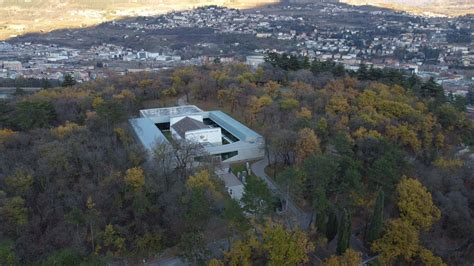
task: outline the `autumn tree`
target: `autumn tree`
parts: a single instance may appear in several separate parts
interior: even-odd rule
[[[197,74],[195,68],[191,67],[187,67],[185,68],[179,68],[174,71],[172,75],[173,89],[178,92],[182,92],[186,96],[186,100],[188,103],[190,99],[189,97],[192,90],[191,86],[189,86],[190,84]]]
[[[4,181],[7,187],[7,191],[11,191],[13,193],[17,195],[26,196],[28,191],[31,189],[34,183],[34,179],[33,178],[32,173],[24,169],[18,168],[17,168],[13,174],[6,177],[5,177]]]
[[[210,266],[222,266],[224,265],[222,261],[214,258],[210,260],[207,265]]]
[[[423,247],[419,238],[420,230],[428,230],[434,222],[440,218],[440,211],[433,203],[431,199],[431,195],[426,189],[418,180],[404,177],[397,186],[397,205],[400,211],[400,218],[394,220],[390,220],[386,225],[385,232],[382,237],[374,241],[371,247],[372,251],[380,253],[380,260],[385,264],[389,264],[401,259],[407,262],[410,262],[418,259],[425,263],[436,263],[433,265],[444,265],[441,259],[435,256],[428,250]]]
[[[296,164],[302,164],[307,157],[312,154],[319,154],[321,151],[320,145],[320,141],[312,129],[308,128],[304,128],[299,131],[295,149],[296,155]]]
[[[107,253],[108,254],[114,256],[118,256],[122,254],[125,250],[125,238],[122,237],[114,225],[108,224],[105,228],[104,232],[102,232],[101,237],[101,245],[97,248],[105,249]]]
[[[268,115],[266,109],[269,106],[273,103],[273,101],[271,97],[267,95],[262,96],[258,98],[256,97],[252,97],[251,100],[250,104],[250,108],[253,118],[252,120],[256,120],[256,118],[258,114],[263,114],[262,123],[266,124],[265,123]]]
[[[144,187],[145,182],[144,171],[139,167],[134,167],[136,168],[131,168],[127,170],[124,178],[127,184],[135,191],[137,191]]]
[[[222,106],[226,104],[230,105],[230,111],[234,113],[236,106],[237,108],[239,93],[241,93],[241,89],[237,88],[230,88],[228,89],[222,89],[217,92],[217,98]]]
[[[263,249],[268,252],[268,265],[282,266],[287,265],[297,265],[309,262],[309,258],[308,254],[314,250],[314,245],[309,240],[305,233],[298,229],[291,231],[285,230],[282,225],[270,226],[268,224],[264,231],[263,238]]]
[[[5,227],[6,233],[14,235],[16,234],[16,230],[28,222],[28,216],[27,212],[28,210],[25,205],[25,201],[22,197],[14,196],[16,197],[4,198],[5,199],[0,198],[0,220]]]
[[[212,214],[211,209],[215,200],[222,200],[223,196],[218,190],[218,187],[216,183],[211,177],[209,171],[205,170],[201,170],[188,178],[185,185],[188,193],[183,199],[183,201],[187,207],[187,211],[183,214],[185,223],[188,231],[198,231],[202,229]]]
[[[312,119],[312,114],[311,110],[306,107],[303,107],[299,110],[301,111],[298,111],[296,115],[298,118],[308,120],[308,121]]]
[[[261,244],[259,243],[257,239],[249,239],[244,242],[240,240],[237,240],[233,242],[229,251],[225,253],[225,258],[229,266],[238,266],[240,265],[245,266],[249,266],[253,265],[253,261],[252,257],[253,255],[254,249],[259,248]]]
[[[189,190],[196,189],[206,189],[213,193],[218,193],[216,184],[211,179],[209,171],[205,170],[202,170],[196,173],[196,174],[189,177],[186,182],[186,186]]]
[[[413,260],[419,249],[420,245],[419,234],[416,228],[408,221],[401,219],[396,219],[394,220],[390,220],[386,226],[385,232],[382,237],[374,241],[371,247],[371,250],[380,254],[381,261],[385,264],[391,264],[399,257],[409,262]]]
[[[400,211],[401,218],[411,222],[415,227],[426,230],[435,222],[440,218],[441,214],[440,210],[434,204],[432,200],[431,194],[418,180],[404,177],[397,186],[397,197],[398,195],[397,205]]]
[[[339,256],[333,255],[331,256],[327,259],[323,261],[322,265],[325,266],[353,266],[360,265],[362,261],[362,254],[359,252],[353,251],[355,250],[348,248],[343,254]]]
[[[420,261],[425,265],[431,265],[442,266],[446,266],[446,265],[440,257],[436,256],[429,250],[425,248],[421,248],[421,249],[419,252],[419,261]]]

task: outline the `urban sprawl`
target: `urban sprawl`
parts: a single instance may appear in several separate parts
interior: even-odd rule
[[[255,68],[264,61],[265,53],[272,52],[307,57],[311,60],[330,60],[342,64],[349,70],[357,70],[361,64],[377,68],[392,68],[405,70],[409,73],[415,73],[423,78],[432,77],[448,91],[460,95],[465,95],[474,83],[474,32],[472,28],[472,17],[446,18],[426,18],[384,9],[353,6],[335,3],[318,3],[269,6],[245,11],[214,6],[203,7],[154,17],[142,17],[113,21],[102,24],[97,28],[112,29],[116,35],[98,44],[83,40],[81,34],[89,29],[81,29],[50,33],[52,37],[44,36],[14,38],[0,43],[0,79],[30,78],[35,79],[62,80],[68,72],[80,83],[113,74],[123,74],[142,71],[157,71],[169,67],[214,63],[245,62]],[[155,44],[144,48],[138,45],[146,36],[153,36]],[[67,46],[62,42],[53,42],[58,35],[78,42]],[[190,40],[182,41],[173,37],[188,30]],[[192,37],[209,34],[223,38],[196,38]],[[349,18],[354,20],[343,23],[337,21]]]

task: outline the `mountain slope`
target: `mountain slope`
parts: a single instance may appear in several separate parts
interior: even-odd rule
[[[31,32],[46,32],[57,29],[73,27],[81,27],[94,25],[102,22],[130,16],[147,16],[161,14],[174,10],[182,10],[207,5],[217,5],[236,8],[249,8],[277,2],[279,0],[169,0],[62,0],[0,0],[0,40]]]
[[[426,15],[433,15],[456,16],[464,15],[469,14],[474,14],[474,1],[470,0],[415,0],[417,1],[409,0],[341,0],[341,1],[349,4],[358,5],[371,5],[390,8],[409,12],[417,14]]]

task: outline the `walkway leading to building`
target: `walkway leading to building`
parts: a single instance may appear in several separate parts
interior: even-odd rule
[[[300,228],[305,230],[308,229],[311,223],[312,213],[309,213],[302,210],[290,199],[292,198],[287,197],[286,193],[283,193],[273,181],[269,178],[265,172],[265,168],[269,165],[267,157],[263,159],[252,164],[251,167],[253,174],[257,176],[266,182],[269,188],[273,193],[281,198],[285,199],[287,203],[287,211],[290,211],[297,219],[297,224]]]

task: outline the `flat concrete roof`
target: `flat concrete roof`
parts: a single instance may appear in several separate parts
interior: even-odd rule
[[[254,142],[262,138],[262,136],[241,123],[230,116],[221,111],[209,111],[209,118],[215,122],[220,126],[238,138],[242,141],[250,142]]]
[[[197,107],[193,105],[188,105],[184,106],[180,106],[161,108],[157,108],[140,110],[140,113],[145,117],[169,116],[180,116],[199,113],[203,112],[202,110]]]
[[[139,140],[142,144],[148,151],[153,151],[157,144],[168,142],[168,141],[161,131],[158,128],[151,119],[147,118],[136,118],[134,119],[130,119],[130,123],[132,126]]]

